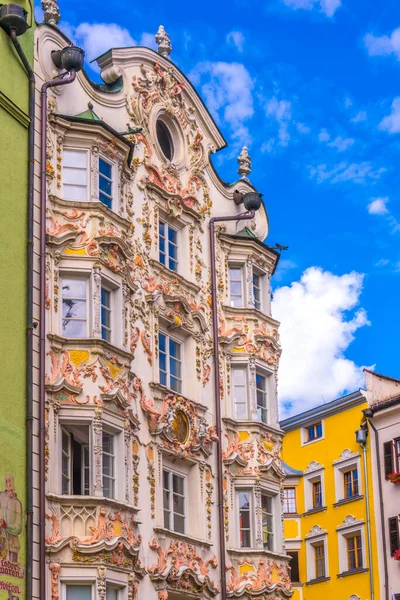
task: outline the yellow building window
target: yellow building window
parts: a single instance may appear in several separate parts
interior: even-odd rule
[[[321,480],[320,480],[312,482],[312,486],[313,508],[320,508],[323,506],[322,497],[322,487]]]
[[[323,543],[314,546],[315,569],[315,576],[318,580],[318,578],[322,578],[326,576],[325,563],[325,548]]]
[[[296,502],[296,489],[293,487],[288,487],[283,489],[283,513],[297,513]]]
[[[317,439],[322,438],[322,422],[318,422],[306,428],[306,441],[309,442]]]
[[[344,498],[351,498],[359,495],[358,472],[356,468],[349,471],[343,473],[344,481]]]
[[[358,533],[346,539],[347,547],[348,569],[349,571],[361,568],[363,567],[362,550],[362,544],[361,535],[362,534]]]

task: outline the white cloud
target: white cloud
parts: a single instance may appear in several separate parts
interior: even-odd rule
[[[374,263],[374,266],[377,267],[385,267],[390,264],[388,263],[391,262],[387,259],[380,259]]]
[[[238,52],[242,53],[244,44],[245,38],[242,32],[238,31],[232,31],[227,35],[226,39],[227,43],[232,45],[235,46],[238,51]]]
[[[361,308],[356,310],[362,289],[363,275],[355,272],[338,276],[317,267],[310,267],[303,274],[301,280],[275,290],[272,308],[274,317],[281,322],[280,331],[283,350],[279,370],[279,397],[283,412],[282,417],[304,411],[324,401],[332,400],[347,391],[353,391],[361,386],[363,382],[362,369],[345,357],[345,353],[359,328],[369,324],[365,310]]]
[[[336,11],[341,5],[341,0],[282,0],[286,5],[294,9],[302,9],[311,10],[316,7],[328,17],[332,17]]]
[[[155,40],[155,35],[152,33],[144,32],[141,37],[139,44],[141,46],[142,46],[153,49],[153,50],[157,50],[158,48],[157,44]]]
[[[326,129],[324,127],[320,132],[318,137],[319,141],[324,142],[326,142],[330,140],[330,136]]]
[[[288,128],[292,116],[291,101],[279,100],[274,96],[266,103],[266,112],[267,116],[275,120],[278,126],[278,135],[279,145],[283,146],[287,146],[290,139]]]
[[[297,131],[302,134],[306,134],[310,133],[311,130],[309,126],[305,125],[304,123],[298,122],[296,125]]]
[[[355,141],[353,138],[344,138],[341,136],[337,136],[334,140],[329,143],[328,146],[336,148],[338,152],[342,152],[344,151],[353,145]]]
[[[128,30],[113,23],[82,23],[77,27],[73,27],[67,23],[62,23],[61,28],[68,37],[85,50],[86,58],[89,61],[99,56],[112,48],[138,45],[137,43],[131,36]]]
[[[374,169],[370,162],[354,163],[350,163],[343,161],[336,165],[331,169],[329,170],[326,164],[322,164],[309,167],[310,176],[316,179],[318,183],[327,182],[334,184],[352,180],[355,183],[363,184],[368,180],[379,180],[386,170],[385,167]]]
[[[400,133],[400,97],[396,97],[392,103],[392,109],[391,114],[383,118],[379,125],[380,129],[388,131],[390,133]]]
[[[368,205],[367,209],[369,214],[376,215],[384,215],[389,213],[388,208],[387,210],[386,204],[390,198],[386,197],[384,198],[377,198],[371,201]]]
[[[207,106],[219,123],[228,123],[231,128],[233,138],[243,143],[251,143],[251,137],[244,122],[253,116],[254,111],[252,91],[254,85],[251,77],[244,65],[236,62],[231,63],[223,62],[202,62],[197,65],[190,75],[190,77],[194,84],[199,85]]]
[[[351,120],[351,122],[356,123],[361,122],[367,120],[367,112],[365,111],[359,111]]]
[[[400,28],[396,28],[390,35],[379,36],[369,33],[364,37],[364,41],[370,56],[386,55],[395,54],[398,60],[400,60]]]

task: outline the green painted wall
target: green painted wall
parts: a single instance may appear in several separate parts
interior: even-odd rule
[[[25,596],[24,568],[26,555],[25,540],[25,513],[26,479],[25,462],[26,344],[26,297],[27,187],[28,125],[28,78],[5,32],[0,28],[0,233],[0,340],[2,396],[0,400],[0,600],[5,600],[14,597],[22,600]],[[32,64],[33,60],[33,26],[19,40]],[[31,23],[32,13],[30,5],[25,2],[19,2],[28,12],[28,23]]]

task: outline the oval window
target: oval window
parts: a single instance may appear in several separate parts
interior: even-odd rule
[[[170,161],[172,160],[174,151],[173,144],[172,136],[167,126],[162,120],[158,120],[156,124],[156,132],[158,141],[162,151],[165,157]]]

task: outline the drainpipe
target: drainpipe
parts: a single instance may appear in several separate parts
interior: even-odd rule
[[[40,331],[39,394],[39,458],[40,462],[39,471],[39,549],[40,555],[39,559],[40,569],[40,600],[46,600],[46,557],[45,534],[45,507],[46,497],[45,448],[46,444],[45,437],[46,433],[45,410],[45,379],[46,337],[45,316],[46,310],[45,306],[46,296],[46,197],[46,142],[47,120],[47,92],[49,88],[72,83],[76,77],[75,69],[70,71],[62,73],[59,77],[44,83],[41,89],[41,142],[40,165]]]
[[[16,29],[11,29],[8,34],[29,78],[29,109],[28,144],[28,170],[27,219],[27,329],[26,356],[26,491],[26,532],[27,546],[26,569],[26,596],[28,600],[32,599],[32,572],[33,550],[33,221],[34,157],[35,113],[35,77],[33,71],[18,39],[18,33]]]
[[[371,409],[367,409],[363,412],[369,424],[374,432],[375,442],[376,456],[378,475],[378,487],[380,507],[381,523],[382,534],[383,550],[384,575],[385,587],[385,600],[390,600],[389,595],[389,584],[387,564],[386,530],[383,495],[381,471],[380,452],[378,431],[373,424],[372,420],[373,416],[373,412]]]
[[[369,483],[367,463],[367,458],[366,443],[362,443],[361,445],[363,452],[364,474],[365,485],[366,505],[366,521],[367,527],[368,549],[369,571],[370,596],[370,600],[374,600],[374,590],[373,567],[372,551],[371,530],[370,510],[369,493]]]
[[[226,552],[224,518],[223,464],[222,445],[222,422],[221,413],[220,378],[218,326],[217,292],[216,269],[215,246],[215,223],[219,222],[249,220],[254,218],[255,212],[259,207],[261,202],[261,195],[252,193],[248,193],[242,198],[246,208],[251,209],[247,212],[233,216],[212,217],[209,222],[210,238],[211,284],[212,298],[212,321],[213,341],[215,406],[217,437],[217,477],[218,499],[219,535],[220,563],[221,583],[221,599],[226,600]],[[246,202],[246,196],[259,196],[259,203]]]

